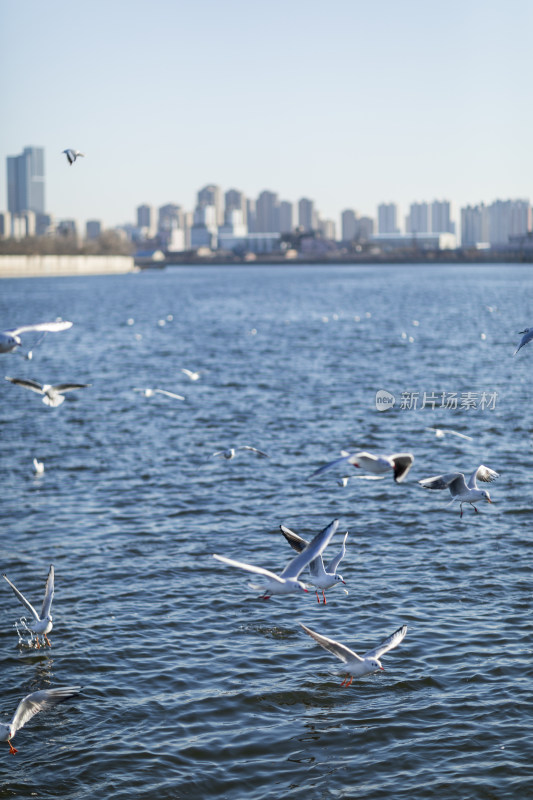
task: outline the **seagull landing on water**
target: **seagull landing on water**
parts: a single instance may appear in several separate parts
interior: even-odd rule
[[[44,464],[43,462],[39,462],[35,457],[33,460],[33,464],[34,470],[36,475],[40,475],[44,474]]]
[[[324,604],[326,604],[325,590],[334,586],[338,583],[346,584],[344,580],[336,571],[346,552],[346,540],[349,533],[345,533],[342,547],[337,556],[324,565],[322,554],[309,563],[309,570],[311,577],[311,582],[315,588],[318,603],[320,603],[319,589],[321,590]],[[310,542],[284,526],[280,525],[280,530],[287,541],[296,552],[303,552]]]
[[[84,157],[85,154],[77,150],[68,148],[62,151],[66,156],[70,166],[75,162],[78,157]]]
[[[69,383],[54,385],[41,384],[35,381],[9,377],[4,378],[14,384],[16,384],[42,395],[44,395],[42,401],[46,406],[56,407],[62,404],[65,400],[64,393],[73,390],[90,387],[92,384],[79,384]]]
[[[424,479],[418,482],[423,488],[434,490],[442,490],[448,488],[452,496],[452,501],[458,500],[460,504],[460,517],[463,517],[463,504],[467,503],[471,504],[476,512],[478,511],[474,503],[483,500],[492,503],[489,492],[478,487],[477,480],[484,482],[493,482],[499,475],[497,472],[481,464],[471,475],[467,482],[463,473],[455,472]]]
[[[406,635],[407,629],[405,625],[398,629],[377,647],[367,652],[361,657],[347,647],[336,641],[315,632],[300,622],[299,623],[306,633],[325,649],[344,662],[344,666],[338,673],[346,675],[340,686],[348,687],[352,682],[353,678],[358,678],[384,668],[379,660],[381,656],[399,645]]]
[[[31,631],[36,634],[36,645],[40,648],[39,635],[42,635],[46,643],[51,647],[47,634],[51,631],[53,626],[52,622],[51,607],[54,594],[54,568],[51,564],[45,587],[45,592],[40,616],[33,606],[3,573],[3,577],[7,582],[20,602],[24,605],[33,617],[28,626]]]
[[[11,745],[11,740],[20,729],[36,714],[42,711],[48,710],[58,704],[79,694],[81,687],[77,686],[68,686],[38,691],[28,695],[21,700],[12,719],[9,723],[0,722],[0,740],[8,742],[11,754],[15,754],[19,751]]]
[[[0,332],[0,353],[14,352],[21,345],[20,334],[28,331],[51,332],[56,332],[65,330],[71,327],[73,323],[68,321],[58,321],[56,322],[49,322],[26,325]]]
[[[411,467],[414,462],[414,456],[410,453],[400,453],[387,456],[378,456],[365,451],[349,454],[343,454],[341,458],[336,459],[316,470],[309,478],[312,478],[337,465],[344,464],[342,465],[350,464],[355,467],[359,467],[376,475],[382,475],[392,470],[395,482],[400,483],[404,480]]]
[[[233,459],[236,455],[237,451],[243,450],[246,451],[250,451],[254,453],[260,457],[265,458],[269,456],[267,454],[251,446],[243,445],[232,448],[230,448],[213,453],[213,457],[220,457],[229,460]]]
[[[517,333],[522,334],[522,338],[517,349],[515,351],[513,355],[516,355],[521,348],[533,339],[533,328],[527,328]]]
[[[216,559],[227,564],[259,575],[266,579],[263,587],[252,585],[254,589],[261,588],[264,592],[263,599],[267,599],[276,594],[286,594],[301,591],[309,591],[304,583],[298,580],[300,574],[310,562],[319,557],[330,541],[338,526],[338,519],[334,521],[318,534],[314,538],[285,568],[279,575],[266,569],[224,557],[217,554],[212,555]]]

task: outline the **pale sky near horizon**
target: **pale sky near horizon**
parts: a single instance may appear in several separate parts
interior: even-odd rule
[[[136,205],[175,202],[192,211],[198,189],[208,183],[241,190],[250,198],[267,188],[286,200],[313,199],[322,217],[337,220],[344,207],[375,218],[378,202],[398,202],[402,221],[412,201],[452,200],[457,220],[459,206],[512,198],[531,198],[533,111],[531,99],[533,8],[532,0],[360,1],[274,0],[260,4],[244,0],[207,0],[196,4],[175,0],[0,0],[1,125],[0,132],[0,210],[7,208],[5,159],[31,145],[45,147],[47,210],[57,218],[100,219],[109,226],[135,221]],[[61,151],[70,146],[87,154],[70,168]]]

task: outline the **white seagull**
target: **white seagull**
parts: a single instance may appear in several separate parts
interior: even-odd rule
[[[429,427],[424,430],[435,432],[435,437],[440,439],[444,438],[447,434],[451,434],[464,439],[471,441],[473,441],[472,437],[471,437],[453,429],[440,428],[434,427]]]
[[[410,453],[399,453],[388,456],[378,456],[365,451],[349,454],[343,454],[343,456],[328,463],[315,471],[310,477],[310,479],[339,464],[350,464],[355,467],[359,467],[376,475],[380,475],[388,472],[392,470],[395,482],[399,483],[403,481],[407,475],[414,461],[414,456]]]
[[[319,557],[330,541],[338,526],[338,519],[334,521],[316,535],[313,539],[285,568],[279,575],[266,569],[238,561],[216,554],[212,556],[222,562],[262,576],[266,579],[265,582],[263,599],[267,599],[276,594],[286,594],[298,591],[309,591],[304,583],[298,580],[300,574],[310,562]]]
[[[324,556],[320,555],[308,564],[311,577],[311,582],[315,587],[317,602],[320,603],[319,589],[321,590],[324,604],[326,604],[325,590],[333,587],[337,583],[345,584],[343,577],[339,574],[336,571],[346,552],[346,540],[348,535],[348,531],[344,537],[343,543],[340,552],[324,566],[323,557]],[[302,552],[308,546],[309,542],[285,526],[280,524],[280,529],[284,537],[295,551]]]
[[[340,686],[350,686],[354,677],[358,678],[384,668],[379,660],[382,655],[399,645],[406,635],[407,629],[405,625],[398,629],[377,647],[367,652],[361,657],[347,647],[336,641],[315,632],[300,622],[299,623],[306,633],[325,649],[344,662],[344,666],[338,673],[346,675]]]
[[[196,381],[200,379],[201,374],[197,371],[195,372],[185,368],[184,367],[181,371],[192,381]]]
[[[243,445],[232,448],[230,448],[213,453],[213,457],[222,457],[229,460],[234,458],[236,455],[236,451],[241,450],[250,451],[256,453],[260,457],[268,457],[267,454],[251,446]]]
[[[62,404],[65,400],[64,393],[73,390],[90,387],[92,384],[83,384],[67,383],[55,385],[41,384],[35,381],[31,380],[8,377],[6,375],[5,379],[16,385],[19,385],[39,394],[44,395],[42,401],[46,406],[56,407]]]
[[[515,351],[513,355],[516,355],[521,348],[533,339],[533,328],[527,328],[519,332],[519,334],[523,334],[522,338],[517,349]]]
[[[0,722],[0,740],[8,742],[11,754],[15,754],[19,751],[11,745],[11,740],[20,729],[36,714],[42,711],[48,710],[58,704],[79,694],[81,687],[77,686],[66,686],[53,689],[43,690],[37,691],[28,695],[21,700],[10,723]]]
[[[13,352],[16,348],[21,346],[20,334],[30,331],[36,331],[45,333],[50,332],[57,332],[71,328],[73,323],[68,321],[59,321],[57,322],[51,322],[39,323],[31,325],[25,325],[10,329],[0,332],[0,353]]]
[[[42,635],[46,643],[51,647],[51,643],[46,635],[53,629],[51,610],[52,601],[54,596],[54,568],[51,564],[45,586],[45,592],[40,616],[32,605],[7,577],[4,573],[3,576],[13,591],[15,595],[31,614],[33,618],[28,625],[29,629],[36,634],[36,645],[40,648],[39,635]]]
[[[184,401],[185,397],[175,393],[166,390],[155,388],[157,389],[145,388],[135,388],[132,390],[143,393],[144,397],[149,398],[157,393],[165,395],[177,400]]]
[[[75,162],[78,157],[84,157],[84,153],[80,152],[80,151],[69,148],[62,151],[66,156],[70,166]]]
[[[494,502],[490,498],[489,492],[478,487],[477,480],[484,482],[493,482],[499,475],[497,472],[483,465],[476,468],[467,481],[464,474],[458,472],[450,473],[425,479],[417,482],[424,488],[435,490],[442,490],[448,488],[452,497],[452,501],[456,500],[460,502],[460,516],[463,517],[463,504],[467,503],[471,504],[477,513],[477,507],[473,504],[477,501],[485,500],[490,503]]]
[[[42,475],[44,472],[44,463],[39,461],[35,458],[34,457],[33,462],[34,470],[37,475]]]

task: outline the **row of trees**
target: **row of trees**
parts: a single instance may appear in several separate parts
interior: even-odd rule
[[[116,231],[106,231],[97,239],[80,242],[74,234],[62,234],[51,237],[46,236],[36,237],[26,237],[22,239],[14,239],[10,238],[0,239],[0,255],[132,255],[134,249],[130,241],[125,241]]]

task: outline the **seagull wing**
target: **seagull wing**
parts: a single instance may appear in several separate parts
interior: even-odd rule
[[[295,551],[299,553],[302,552],[309,543],[308,541],[291,530],[284,525],[280,525],[280,529],[282,533],[287,541]]]
[[[379,659],[384,654],[390,650],[398,646],[405,637],[407,630],[407,626],[404,625],[398,629],[378,646],[369,651],[364,654],[363,658],[374,658]]]
[[[51,386],[50,389],[54,392],[61,394],[64,394],[65,392],[83,388],[87,388],[91,386],[91,384],[81,384],[69,383],[60,384]]]
[[[363,659],[347,647],[334,640],[319,634],[309,628],[300,622],[299,623],[306,633],[325,649],[330,652],[345,663],[351,660],[357,660],[362,661]]]
[[[498,476],[499,478],[499,473],[481,464],[470,476],[467,484],[468,488],[473,489],[478,488],[477,484],[477,480],[484,482],[490,482],[494,481]]]
[[[531,328],[526,331],[523,336],[519,344],[519,345],[514,354],[515,355],[517,354],[519,350],[533,338],[533,328]]]
[[[80,693],[81,687],[75,686],[68,687],[59,687],[55,689],[45,690],[38,691],[26,696],[19,704],[12,719],[11,725],[14,732],[21,728],[36,714],[42,711],[47,710],[60,703]]]
[[[414,456],[410,453],[401,453],[399,454],[394,454],[390,457],[394,464],[394,478],[395,482],[400,483],[405,479],[414,461]]]
[[[44,394],[43,386],[36,381],[9,377],[6,376],[5,379],[11,382],[16,385],[19,385],[30,390],[40,394]]]
[[[467,487],[465,481],[464,474],[456,472],[457,473],[449,473],[424,479],[418,482],[423,488],[435,490],[442,490],[450,487],[451,494],[457,494],[462,487],[465,491]],[[452,490],[452,484],[454,484],[454,489]]]
[[[473,438],[458,431],[456,431],[452,429],[444,429],[445,431],[446,432],[454,435],[461,438],[471,441],[473,441]]]
[[[262,575],[283,584],[284,580],[274,573],[266,569],[228,558],[217,554],[213,554],[213,557],[222,562],[242,569],[246,571]]]
[[[337,458],[323,466],[318,469],[309,476],[309,478],[312,478],[339,464],[347,462],[350,456],[342,456],[341,458]]]
[[[331,538],[335,532],[339,524],[338,520],[335,520],[315,536],[302,552],[297,555],[285,568],[281,573],[281,578],[298,578],[299,575],[310,562],[319,557],[327,546]]]
[[[327,572],[334,575],[342,559],[344,558],[346,550],[346,543],[348,532],[346,532],[340,552],[327,564],[325,568]]]
[[[155,389],[154,391],[178,400],[184,401],[185,399],[184,397],[180,395],[166,390],[160,389]]]
[[[72,327],[73,323],[68,321],[61,321],[57,322],[48,322],[22,326],[5,332],[14,335],[18,335],[24,332],[31,331],[58,332]]]
[[[51,608],[52,602],[54,595],[54,568],[51,564],[45,587],[45,592],[42,606],[41,615],[41,619],[45,618],[49,615]]]
[[[243,445],[236,447],[236,449],[242,450],[246,450],[251,451],[257,454],[261,457],[267,457],[269,456],[265,453],[251,446]]]
[[[33,616],[38,623],[41,619],[35,609],[32,605],[7,577],[4,573],[3,575],[4,578],[12,589],[15,595],[19,600],[27,609]]]

